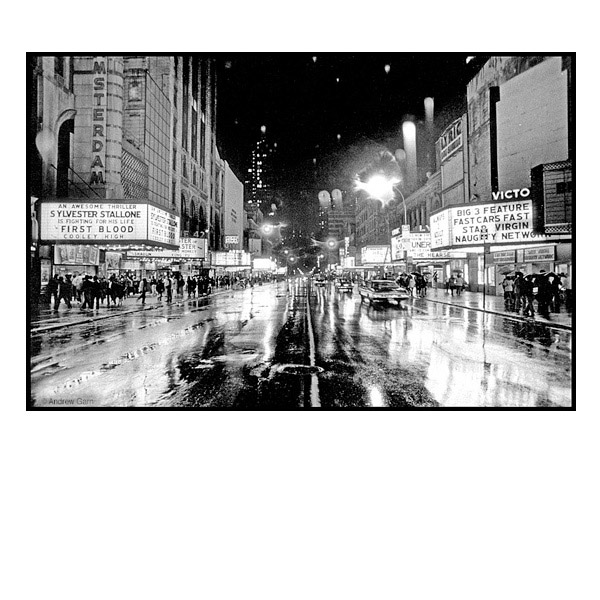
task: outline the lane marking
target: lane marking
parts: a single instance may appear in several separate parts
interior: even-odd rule
[[[310,304],[310,296],[309,289],[310,285],[306,285],[307,292],[306,296],[307,306],[307,323],[309,338],[309,351],[310,367],[316,367],[315,354],[315,344],[314,333],[312,323]],[[318,380],[316,373],[312,373],[311,378],[310,399],[312,407],[319,407],[321,406],[320,402]]]

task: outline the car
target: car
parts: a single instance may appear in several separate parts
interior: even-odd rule
[[[359,286],[359,293],[361,297],[361,302],[366,298],[371,305],[376,302],[395,302],[400,306],[402,300],[408,299],[410,295],[407,289],[399,285],[392,280],[379,280],[376,279],[363,282]]]
[[[343,292],[352,292],[353,290],[353,284],[351,280],[345,279],[337,279],[335,284],[338,291]]]
[[[327,284],[327,280],[323,278],[316,278],[314,282],[316,286],[324,286]]]

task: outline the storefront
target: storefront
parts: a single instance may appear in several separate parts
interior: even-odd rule
[[[432,249],[437,250],[447,250],[452,257],[446,268],[446,277],[460,272],[472,291],[481,291],[485,288],[487,293],[494,294],[499,293],[497,288],[505,273],[520,270],[525,273],[537,272],[541,269],[548,271],[570,265],[570,244],[564,244],[559,252],[550,237],[538,233],[534,230],[532,201],[528,198],[529,192],[525,187],[520,193],[521,197],[516,201],[472,203],[444,208],[432,213],[430,221]],[[457,258],[456,251],[465,251],[464,258]]]
[[[75,275],[80,274],[84,275],[97,276],[103,275],[104,261],[102,261],[102,271],[101,266],[100,256],[104,253],[97,246],[78,244],[58,244],[54,246],[53,268],[52,275],[57,275],[65,277],[68,273]]]
[[[251,254],[242,250],[230,250],[226,252],[220,251],[211,252],[211,264],[214,269],[215,277],[224,276],[235,277],[249,277],[252,271],[252,261]]]
[[[432,250],[431,232],[411,232],[408,226],[404,226],[400,229],[396,229],[392,232],[391,245],[392,259],[395,273],[420,273],[436,287],[442,287],[451,276],[459,274],[468,282],[469,280],[467,254],[463,252],[451,252],[447,250]]]
[[[564,274],[571,276],[571,257],[570,248],[563,244],[553,244],[544,246],[517,249],[491,253],[493,275],[496,286],[500,286],[505,276],[519,271],[525,275],[537,273],[543,270],[549,273]]]
[[[156,251],[160,249],[179,250],[179,217],[155,204],[147,201],[116,200],[97,202],[91,202],[87,199],[78,200],[60,200],[48,199],[40,202],[40,256],[43,282],[53,276],[79,273],[107,277],[112,275],[127,274],[138,279],[147,276],[150,269],[140,256],[128,256],[132,252]]]

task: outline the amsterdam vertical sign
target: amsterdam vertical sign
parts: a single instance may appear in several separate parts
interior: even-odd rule
[[[107,58],[99,56],[94,58],[93,63],[93,92],[92,115],[92,157],[90,181],[90,185],[105,185],[106,146],[107,92]]]

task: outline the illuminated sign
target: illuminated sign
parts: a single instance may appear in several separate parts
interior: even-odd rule
[[[238,244],[239,240],[239,236],[237,235],[226,235],[225,238],[225,244]]]
[[[215,266],[251,266],[251,261],[250,254],[243,251],[235,250],[231,250],[227,252],[212,252],[213,260],[212,264]]]
[[[258,270],[268,270],[270,271],[275,269],[275,264],[270,259],[260,258],[256,258],[252,260],[253,269]]]
[[[485,203],[453,206],[430,216],[430,224],[432,248],[452,246],[477,246],[486,243],[519,243],[541,241],[546,240],[545,236],[535,233],[533,229],[532,200],[527,199],[512,202],[496,203]]]
[[[148,215],[148,240],[170,245],[179,245],[179,218],[164,210],[156,207],[152,205],[148,205],[149,214]]]
[[[462,147],[462,119],[457,119],[445,129],[439,139],[440,149],[440,158],[442,162]]]
[[[510,264],[515,263],[516,254],[514,250],[508,251],[498,251],[492,253],[492,259],[495,264]]]
[[[94,202],[58,201],[56,202],[43,202],[40,207],[40,237],[47,242],[63,243],[71,242],[102,244],[107,243],[148,243],[165,246],[179,246],[179,217],[147,203],[111,202],[94,203]]]
[[[106,158],[106,150],[105,146],[106,136],[106,113],[107,109],[106,96],[106,85],[107,81],[106,62],[106,57],[95,57],[93,65],[93,88],[92,123],[92,135],[91,139],[92,145],[92,156],[90,184],[103,185],[105,182],[104,177],[104,173]]]
[[[432,252],[431,247],[431,233],[418,232],[410,233],[409,228],[405,229],[403,228],[401,237],[397,235],[392,237],[392,261],[403,260],[406,252],[406,257],[418,260],[427,260],[435,258],[445,258],[449,257],[449,252],[443,251]]]
[[[136,250],[128,250],[127,255],[129,258],[134,257],[138,258],[171,259],[206,259],[206,254],[207,240],[203,238],[181,238],[179,249],[160,249]]]
[[[547,246],[547,247],[533,248],[524,249],[523,253],[523,257],[524,261],[532,262],[555,261],[555,246]]]
[[[391,263],[391,253],[390,246],[384,245],[379,246],[366,246],[361,249],[361,260],[363,265],[371,263],[375,264],[378,263]]]
[[[207,239],[203,238],[181,238],[180,243],[180,254],[182,258],[191,258],[202,259],[206,258]]]

